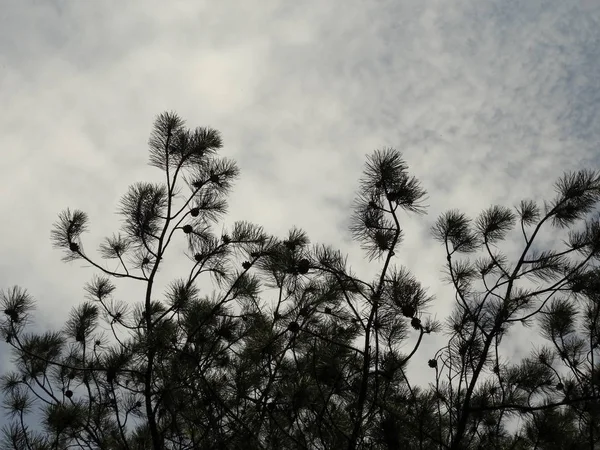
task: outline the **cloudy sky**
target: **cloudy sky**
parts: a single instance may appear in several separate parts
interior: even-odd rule
[[[402,151],[411,171],[429,192],[429,215],[404,220],[406,239],[398,258],[438,297],[432,312],[443,318],[453,299],[452,289],[439,281],[445,253],[429,236],[429,226],[444,209],[458,208],[473,216],[492,204],[514,205],[522,198],[551,198],[553,181],[565,170],[600,166],[600,6],[599,0],[310,0],[298,2],[279,0],[164,1],[0,0],[0,181],[0,237],[0,289],[20,284],[38,300],[38,325],[61,327],[69,309],[83,299],[83,285],[95,272],[79,263],[63,264],[48,235],[58,212],[67,207],[84,209],[91,217],[91,232],[85,240],[89,249],[119,227],[115,206],[130,183],[157,178],[161,173],[147,165],[147,140],[155,115],[168,109],[178,112],[192,126],[213,126],[222,132],[225,144],[223,155],[236,159],[243,172],[231,198],[228,222],[243,219],[263,225],[267,231],[282,236],[293,224],[306,230],[313,241],[331,244],[350,254],[351,266],[368,280],[378,264],[367,265],[347,231],[347,219],[366,155],[378,148],[393,147]],[[116,298],[125,299],[138,293],[134,285],[121,285]],[[435,346],[427,344],[416,365],[424,366]],[[0,345],[4,365],[8,360],[7,347]],[[517,239],[506,248],[519,248]],[[178,276],[175,268],[164,276]]]

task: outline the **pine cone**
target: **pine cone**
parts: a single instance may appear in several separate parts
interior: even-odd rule
[[[310,264],[308,260],[308,259],[303,258],[305,259],[301,259],[298,264],[298,272],[301,274],[305,274],[308,272]]]

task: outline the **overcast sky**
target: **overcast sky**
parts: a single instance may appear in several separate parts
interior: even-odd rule
[[[22,285],[38,300],[38,324],[61,327],[70,308],[83,300],[83,285],[95,272],[79,263],[62,264],[60,252],[51,248],[49,233],[58,212],[67,207],[84,209],[90,215],[91,232],[84,240],[89,250],[119,227],[116,204],[131,182],[158,179],[161,173],[147,165],[147,141],[155,115],[166,110],[176,111],[192,126],[213,126],[222,132],[225,145],[222,154],[238,161],[242,174],[232,194],[227,222],[244,219],[264,226],[267,231],[282,236],[293,225],[306,229],[313,242],[328,243],[349,253],[353,269],[368,280],[379,265],[366,263],[346,232],[350,208],[366,156],[378,148],[393,147],[402,151],[411,171],[429,192],[429,215],[403,220],[406,238],[397,262],[406,265],[437,298],[432,313],[443,319],[453,299],[453,290],[440,282],[440,270],[445,261],[443,250],[429,235],[429,227],[442,211],[456,207],[473,216],[490,204],[514,205],[522,198],[551,199],[553,182],[564,171],[600,165],[600,0],[310,0],[299,2],[279,0],[233,1],[0,0],[0,212],[0,288]],[[422,372],[435,345],[425,344],[415,363]],[[137,293],[135,285],[120,284],[116,297],[124,300]],[[181,275],[174,260],[163,280]],[[7,345],[0,345],[3,362],[8,362]],[[517,249],[518,240],[506,247]]]

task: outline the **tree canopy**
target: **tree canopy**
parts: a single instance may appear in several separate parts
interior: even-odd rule
[[[433,298],[410,271],[394,261],[405,236],[400,221],[401,214],[426,214],[426,191],[410,173],[401,153],[394,149],[377,150],[368,157],[353,207],[350,230],[368,260],[382,268],[373,280],[351,272],[346,257],[332,246],[312,244],[304,231],[293,227],[284,238],[268,235],[261,226],[240,220],[224,232],[219,224],[227,210],[227,196],[240,172],[235,162],[219,155],[223,142],[219,131],[203,127],[191,129],[173,112],[158,115],[149,140],[149,163],[164,173],[163,183],[136,182],[123,196],[118,210],[123,219],[120,231],[106,238],[95,253],[84,245],[89,219],[84,211],[67,209],[59,214],[50,237],[66,262],[83,261],[95,268],[83,302],[73,309],[60,331],[32,332],[34,301],[24,288],[12,287],[1,292],[1,334],[12,351],[14,366],[0,378],[9,425],[3,429],[2,448],[13,449],[349,449],[448,449],[593,449],[600,446],[600,319],[600,271],[600,217],[595,210],[600,198],[600,173],[587,169],[564,174],[555,184],[555,197],[547,201],[522,200],[515,208],[493,205],[473,219],[453,208],[439,216],[430,234],[446,251],[445,276],[455,298],[452,310],[442,323],[432,319]],[[546,341],[521,360],[503,357],[502,342],[519,323]],[[185,240],[188,270],[159,290],[159,269],[178,253],[173,243]],[[117,278],[144,286],[142,298],[118,300]],[[418,364],[436,374],[429,386],[407,377],[408,364]],[[445,346],[424,358],[419,346],[434,333],[444,335]],[[508,238],[521,240],[520,255],[512,261],[500,247]],[[548,249],[536,240],[548,228],[564,237]],[[198,283],[209,276],[213,292],[204,292]]]

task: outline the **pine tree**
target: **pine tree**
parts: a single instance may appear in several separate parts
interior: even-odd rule
[[[542,208],[529,199],[512,210],[498,205],[487,209],[473,221],[454,209],[439,217],[431,233],[446,248],[446,276],[455,294],[455,305],[445,324],[434,321],[428,311],[434,300],[408,269],[394,263],[402,241],[401,214],[424,214],[426,193],[397,150],[384,148],[369,156],[355,201],[350,232],[369,258],[382,266],[377,278],[367,281],[352,272],[344,255],[327,245],[313,245],[304,231],[293,227],[283,239],[267,234],[260,226],[239,221],[223,232],[219,223],[227,209],[226,197],[239,173],[235,162],[217,155],[222,146],[221,133],[209,128],[188,129],[177,115],[165,112],[157,117],[149,142],[150,164],[164,172],[164,183],[135,183],[123,197],[118,209],[124,220],[120,231],[105,239],[97,252],[114,270],[87,251],[83,239],[89,220],[83,210],[62,211],[52,231],[52,242],[63,251],[63,261],[84,261],[97,271],[85,287],[86,301],[74,308],[61,331],[29,332],[35,302],[25,290],[14,286],[0,296],[5,316],[0,329],[15,358],[15,367],[0,378],[11,423],[4,430],[3,448],[23,449],[281,449],[591,449],[600,444],[598,363],[600,278],[595,264],[600,253],[600,220],[591,216],[600,197],[600,174],[587,170],[566,174],[556,183],[557,197]],[[549,341],[521,361],[508,361],[500,344],[514,326],[526,325]],[[176,242],[185,242],[189,271],[161,286],[160,268],[177,254]],[[567,231],[563,249],[541,249],[534,242],[545,226]],[[498,246],[516,227],[524,242],[521,256],[511,263]],[[142,299],[118,301],[118,280],[129,280],[144,287]],[[435,383],[427,387],[405,375],[409,363],[435,371]],[[444,330],[448,345],[426,358],[418,351],[423,341]],[[207,295],[198,285],[207,278],[213,282],[214,291]],[[100,328],[102,321],[113,335],[105,337]],[[43,420],[32,426],[32,412]]]
[[[558,195],[541,209],[533,200],[523,200],[513,211],[507,207],[493,206],[482,212],[474,222],[455,209],[440,216],[433,229],[433,234],[446,248],[448,279],[454,288],[456,304],[448,323],[450,334],[448,346],[439,352],[432,364],[436,371],[437,416],[439,432],[452,450],[466,448],[527,448],[548,449],[561,448],[594,449],[600,441],[598,425],[598,355],[599,273],[596,264],[600,255],[600,223],[598,214],[592,215],[600,197],[600,173],[588,170],[564,174],[555,186]],[[501,357],[501,341],[517,323],[527,327],[536,325],[539,334],[548,340],[548,345],[533,350],[530,356],[517,363],[511,363]],[[522,236],[523,249],[518,259],[512,263],[497,249],[498,245],[517,225]],[[540,250],[535,241],[545,227],[556,231],[569,230],[561,248]],[[515,416],[525,424],[513,437],[507,433],[506,423]],[[477,259],[460,257],[478,252],[482,255]]]

